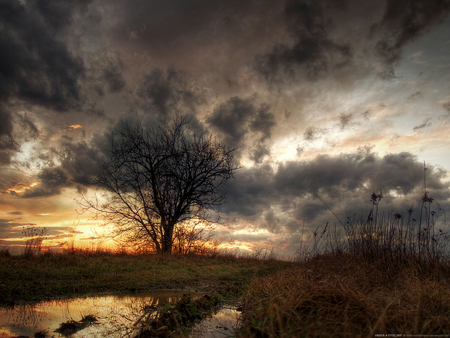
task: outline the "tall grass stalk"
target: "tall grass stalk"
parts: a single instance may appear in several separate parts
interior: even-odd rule
[[[340,223],[331,227],[328,223],[322,229],[318,228],[310,235],[307,245],[302,242],[296,266],[267,277],[255,279],[244,296],[242,322],[238,337],[374,337],[378,334],[389,334],[406,336],[441,335],[450,336],[450,291],[449,236],[446,231],[447,223],[445,212],[429,195],[426,188],[420,202],[420,209],[415,214],[412,207],[404,212],[381,212],[379,206],[383,196],[381,192],[371,196],[372,207],[365,215],[350,214],[346,217],[345,222],[341,221],[331,209],[327,206]]]
[[[346,253],[363,257],[370,262],[376,261],[381,259],[387,263],[395,264],[401,264],[412,261],[419,263],[424,268],[430,268],[447,263],[449,256],[449,247],[450,237],[447,231],[447,224],[445,212],[426,192],[422,195],[418,220],[413,215],[413,206],[404,212],[379,212],[379,203],[383,197],[381,193],[371,195],[372,206],[367,215],[368,216],[353,214],[348,215],[345,222],[339,221],[342,226],[343,233],[337,226],[331,227],[327,223],[321,232],[318,227],[310,237],[311,244],[307,247],[308,252],[298,252],[298,260],[303,260],[307,257],[313,257],[319,254],[331,254]]]

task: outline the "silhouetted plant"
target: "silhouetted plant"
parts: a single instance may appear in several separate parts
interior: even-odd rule
[[[24,256],[32,256],[37,253],[40,253],[42,249],[42,245],[43,241],[47,238],[48,229],[45,227],[37,227],[30,225],[31,226],[24,227],[22,231],[23,236],[25,240]]]
[[[323,238],[328,226],[328,222],[319,237],[319,227],[312,234],[312,241],[309,247],[310,251],[308,255],[303,253],[298,255],[304,258],[308,256],[313,257],[319,254],[328,253],[348,253],[361,256],[370,261],[383,260],[387,263],[400,264],[410,261],[416,262],[425,268],[431,268],[448,259],[449,253],[448,245],[450,241],[450,237],[446,231],[447,224],[445,216],[443,221],[439,219],[445,215],[445,211],[434,200],[426,190],[420,198],[421,201],[418,220],[413,217],[414,208],[410,207],[406,212],[379,212],[379,206],[383,195],[381,190],[379,194],[372,193],[370,200],[372,206],[367,217],[350,214],[346,217],[346,223],[342,222],[323,200],[319,197],[325,205],[339,221],[344,231],[343,235],[334,226],[334,231],[329,231],[327,235]],[[425,173],[426,167],[424,173],[424,187],[426,187]],[[441,224],[441,228],[436,228],[437,224]]]

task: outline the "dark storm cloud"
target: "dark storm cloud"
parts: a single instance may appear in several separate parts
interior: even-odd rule
[[[273,183],[274,173],[272,167],[268,165],[263,165],[251,168],[242,168],[237,171],[235,175],[236,179],[229,181],[226,186],[228,203],[222,206],[221,209],[234,214],[245,216],[254,216],[260,214],[262,207],[269,204],[273,199],[274,194],[273,187]]]
[[[339,69],[349,64],[353,57],[353,47],[348,43],[335,41],[330,36],[329,32],[332,25],[332,17],[326,16],[324,9],[325,5],[330,12],[341,11],[343,7],[340,1],[310,1],[294,0],[288,2],[285,9],[286,20],[289,32],[293,36],[295,41],[293,45],[277,43],[270,53],[258,55],[255,59],[255,68],[269,81],[281,77],[295,77],[299,72],[309,79],[313,80],[328,73],[331,69]]]
[[[128,33],[128,35],[135,39],[141,39],[146,42],[158,46],[174,40],[186,33],[186,31],[201,31],[207,23],[213,19],[212,13],[218,10],[224,1],[195,0],[188,2],[179,0],[169,2],[157,1],[149,1],[136,3],[131,6],[124,6],[126,27],[120,27],[119,34]]]
[[[62,40],[58,38],[58,31],[70,23],[71,14],[75,8],[79,7],[80,2],[62,1],[55,4],[49,1],[28,2],[25,6],[18,1],[10,0],[2,0],[0,4],[0,20],[2,24],[2,34],[0,34],[0,43],[2,47],[0,51],[0,100],[7,102],[12,99],[16,98],[61,111],[66,110],[77,105],[80,99],[80,89],[77,81],[83,75],[84,69],[83,62],[72,54]]]
[[[247,131],[247,122],[250,116],[255,115],[255,109],[252,103],[247,100],[242,99],[238,97],[234,97],[217,107],[207,121],[212,127],[225,135],[227,144],[235,145],[240,144]]]
[[[152,50],[158,52],[172,47],[177,43],[183,43],[187,39],[198,36],[197,41],[201,43],[199,38],[207,39],[218,34],[217,29],[224,28],[233,31],[232,27],[241,23],[241,15],[248,14],[250,7],[254,10],[265,6],[269,1],[231,0],[194,0],[190,1],[178,0],[173,0],[169,2],[161,1],[147,1],[134,3],[130,6],[128,1],[115,1],[120,7],[123,23],[117,27],[117,35],[126,40],[134,40],[143,45],[151,46]]]
[[[39,136],[39,131],[36,125],[30,119],[26,114],[22,115],[18,115],[18,116],[20,120],[19,122],[21,127],[22,127],[23,132],[24,130],[28,130],[29,131],[29,135],[33,138],[35,138]]]
[[[331,197],[337,197],[340,191],[355,191],[362,188],[364,183],[371,189],[388,192],[392,191],[399,194],[406,195],[423,184],[423,164],[417,161],[412,154],[405,152],[398,154],[387,155],[381,158],[372,153],[361,150],[354,153],[337,156],[321,155],[317,156],[315,160],[310,162],[287,162],[279,167],[274,179],[278,190],[290,193],[296,191],[300,194],[314,194],[324,193]]]
[[[61,160],[61,167],[68,176],[73,184],[80,184],[86,186],[92,185],[95,177],[99,174],[102,166],[102,163],[106,158],[109,151],[109,143],[107,143],[108,138],[97,138],[96,143],[89,145],[85,142],[73,143],[64,143]]]
[[[47,197],[61,194],[62,187],[63,188],[70,186],[70,183],[67,176],[61,168],[47,168],[43,169],[37,177],[40,181],[38,185],[27,190],[22,196],[24,198]]]
[[[249,121],[249,127],[252,132],[261,132],[261,140],[265,140],[266,138],[270,138],[272,131],[276,124],[275,117],[270,111],[270,106],[266,105],[262,105],[257,111],[255,116]]]
[[[293,216],[294,216],[295,219],[300,220],[306,219],[311,220],[315,219],[318,216],[323,213],[326,208],[325,207],[320,201],[315,202],[317,203],[307,202],[305,204],[301,206],[303,207],[297,209]]]
[[[208,118],[207,123],[214,129],[224,135],[226,143],[231,146],[236,146],[242,143],[246,135],[251,132],[259,133],[260,137],[260,141],[270,138],[272,131],[276,124],[274,115],[269,111],[270,107],[262,104],[259,108],[255,106],[251,100],[238,97],[233,97],[218,106]]]
[[[370,195],[374,192],[382,191],[387,208],[407,208],[409,203],[418,203],[423,194],[424,180],[424,165],[415,156],[406,152],[379,157],[368,148],[364,148],[352,153],[335,156],[321,155],[310,161],[290,161],[279,164],[276,169],[266,166],[236,171],[236,180],[227,185],[229,201],[222,209],[235,217],[243,217],[258,222],[261,214],[270,206],[279,210],[285,219],[284,227],[290,224],[295,227],[298,220],[306,219],[309,223],[327,214],[325,205],[317,196],[323,199],[331,207],[342,213],[348,211],[357,213],[364,209],[370,208]],[[427,189],[435,200],[446,204],[450,194],[450,185],[441,181],[446,173],[430,166],[426,172]],[[278,220],[279,226],[284,226]]]
[[[392,66],[401,59],[404,47],[409,43],[426,33],[432,28],[443,21],[448,16],[450,9],[450,1],[446,0],[387,0],[385,11],[381,21],[375,24],[371,28],[371,35],[377,34],[382,37],[376,43],[376,51],[383,59],[388,68],[384,72],[387,74],[394,74]]]
[[[25,114],[19,114],[16,123],[13,119],[13,112],[18,110],[21,104],[32,106],[36,105],[57,111],[65,111],[80,106],[82,100],[80,80],[84,75],[85,70],[83,61],[72,53],[64,38],[68,28],[72,21],[72,16],[74,12],[85,8],[90,1],[60,1],[56,2],[44,0],[23,2],[14,0],[0,0],[0,121],[0,164],[9,164],[14,154],[20,149],[19,143],[26,141],[28,137],[35,138],[39,136],[39,130],[30,118]]]
[[[291,36],[292,42],[275,42],[269,51],[257,54],[252,65],[269,82],[277,81],[296,80],[303,78],[314,80],[333,74],[340,76],[345,72],[347,79],[367,73],[368,67],[375,70],[382,79],[391,79],[396,78],[394,66],[401,58],[405,46],[431,30],[448,16],[450,9],[450,0],[400,0],[390,0],[371,5],[369,3],[349,0],[345,1],[324,0],[320,1],[296,0],[288,0],[285,5],[284,24],[286,28],[286,34]],[[377,63],[380,57],[382,61],[382,67]],[[380,7],[384,10],[378,13]]]
[[[11,158],[13,153],[18,150],[18,145],[15,141],[13,137],[13,122],[12,115],[0,102],[0,122],[1,120],[0,127],[0,164],[8,164],[11,162]]]
[[[55,32],[65,27],[71,23],[71,17],[73,12],[78,9],[83,12],[87,10],[87,5],[93,1],[91,0],[65,0],[56,2],[48,0],[35,0],[35,5],[38,10],[47,21],[53,32]]]
[[[261,164],[266,156],[270,156],[271,152],[271,150],[270,146],[264,144],[258,143],[255,148],[251,150],[250,157],[251,160],[255,162],[255,164]]]
[[[115,93],[121,90],[125,87],[125,81],[122,74],[123,64],[120,62],[111,62],[103,69],[102,80],[107,84],[109,92]]]
[[[1,104],[0,106],[0,122],[1,120],[0,129],[0,137],[6,136],[8,137],[12,137],[13,128],[13,124],[12,117],[11,113],[5,109]]]
[[[201,97],[196,93],[190,89],[186,79],[186,75],[182,72],[173,69],[169,69],[165,71],[158,67],[145,76],[140,88],[139,94],[142,99],[150,105],[148,112],[156,113],[161,117],[166,117],[172,113],[176,113],[180,114],[182,109],[192,113],[196,110],[196,105],[201,102]]]

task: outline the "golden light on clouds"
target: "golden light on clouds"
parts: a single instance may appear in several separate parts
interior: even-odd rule
[[[82,127],[82,126],[78,124],[76,124],[68,126],[73,129],[81,129]]]
[[[19,182],[12,187],[6,190],[7,193],[22,193],[38,185],[37,181],[28,186],[23,184],[24,183]]]
[[[220,243],[218,247],[222,250],[224,249],[227,250],[233,250],[238,249],[243,251],[252,252],[254,248],[258,247],[258,243],[242,241],[235,240],[231,242]]]

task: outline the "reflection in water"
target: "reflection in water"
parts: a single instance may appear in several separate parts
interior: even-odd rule
[[[238,312],[234,306],[225,306],[210,318],[205,319],[194,327],[190,335],[191,338],[208,338],[231,337],[235,337],[235,331],[239,326],[239,321],[240,312]]]
[[[58,300],[43,302],[33,305],[22,305],[11,308],[0,308],[0,338],[5,338],[11,335],[24,335],[33,336],[36,332],[45,330],[55,337],[63,337],[58,333],[54,332],[62,322],[73,320],[79,321],[85,315],[94,315],[99,321],[72,335],[73,338],[90,337],[120,337],[131,334],[130,328],[143,314],[144,309],[148,310],[154,307],[171,302],[177,302],[181,297],[183,292],[165,292],[140,294],[114,295]]]

